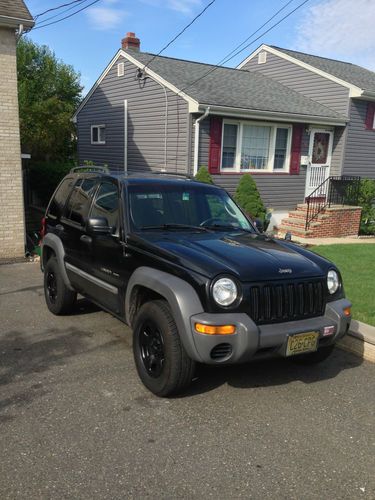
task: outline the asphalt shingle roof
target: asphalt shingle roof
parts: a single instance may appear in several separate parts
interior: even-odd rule
[[[349,83],[357,86],[364,90],[375,91],[375,73],[360,66],[350,63],[331,59],[312,55],[311,55],[274,46],[272,47],[292,57],[343,80]]]
[[[158,56],[151,63],[149,68],[175,86],[200,103],[215,106],[221,106],[251,110],[304,115],[345,120],[344,116],[313,100],[298,93],[262,74],[245,70],[220,67],[205,77],[195,83],[194,82],[216,66],[173,58]],[[127,52],[144,65],[154,56],[148,53],[129,51]]]
[[[26,20],[33,21],[33,18],[23,0],[0,0],[0,17],[2,16],[19,19],[20,20]]]

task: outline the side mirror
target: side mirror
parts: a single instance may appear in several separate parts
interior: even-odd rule
[[[264,225],[262,220],[258,218],[256,218],[255,220],[254,218],[254,223],[257,230],[261,233],[265,232],[264,231]]]
[[[97,217],[92,217],[87,220],[86,227],[87,233],[92,234],[97,234],[104,235],[111,234],[113,229],[110,225],[109,227],[108,221],[106,217],[99,216]]]
[[[290,242],[292,241],[292,236],[290,232],[287,232],[285,235],[284,239],[287,241],[291,241]]]

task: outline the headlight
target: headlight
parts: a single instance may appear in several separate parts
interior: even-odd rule
[[[212,294],[215,302],[221,306],[228,306],[232,304],[236,300],[238,295],[238,291],[236,283],[232,279],[228,278],[219,278],[214,284],[212,290]]]
[[[337,272],[333,270],[330,270],[327,275],[327,286],[330,294],[334,294],[338,289],[340,285],[340,281]]]

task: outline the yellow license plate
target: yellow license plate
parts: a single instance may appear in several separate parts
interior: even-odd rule
[[[318,332],[309,332],[305,333],[289,336],[287,346],[286,352],[286,356],[291,356],[296,355],[302,353],[317,351],[319,334]]]

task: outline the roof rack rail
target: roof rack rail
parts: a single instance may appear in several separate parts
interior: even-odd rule
[[[88,166],[83,166],[73,167],[70,171],[70,173],[82,172],[86,171],[87,172],[101,172],[108,173],[109,171],[108,167],[102,166],[86,165]]]
[[[156,171],[151,173],[156,174],[170,176],[174,176],[191,179],[194,177],[189,174],[174,172],[161,171],[159,172]]]

